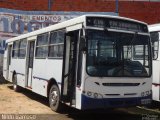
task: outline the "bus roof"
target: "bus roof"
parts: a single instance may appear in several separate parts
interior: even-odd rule
[[[160,31],[160,23],[155,24],[149,25],[149,31],[151,32]]]
[[[128,18],[124,17],[117,16],[105,15],[101,15],[94,14],[90,15],[83,15],[69,20],[59,23],[52,25],[49,26],[38,30],[35,30],[35,31],[23,34],[16,37],[11,38],[6,41],[7,43],[9,42],[13,42],[13,41],[21,39],[30,37],[40,34],[47,32],[49,32],[55,30],[61,29],[71,26],[82,23],[84,22],[86,17],[99,17],[112,18],[124,20],[131,21],[147,25],[147,23],[133,19]]]

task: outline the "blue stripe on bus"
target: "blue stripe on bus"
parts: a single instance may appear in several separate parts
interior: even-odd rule
[[[34,80],[35,78],[40,80],[49,81],[48,79],[43,78],[35,76],[33,76]],[[16,73],[23,76],[25,75],[22,73]],[[57,82],[57,84],[61,84],[61,82]],[[13,72],[12,70],[11,72]]]
[[[49,81],[48,79],[43,78],[35,76],[32,77],[35,78],[36,78],[40,80]],[[61,82],[57,82],[57,84],[61,84]]]
[[[40,80],[49,81],[47,79],[35,76],[32,77],[35,78],[36,78]]]
[[[61,84],[61,82],[57,82],[57,84]]]
[[[48,81],[48,79],[43,78],[35,76],[32,77],[35,78],[36,78],[40,80]],[[26,74],[20,73],[16,72],[18,73],[17,74],[24,76]],[[57,82],[57,84],[61,84],[61,82]],[[9,71],[12,72],[13,74],[13,71]]]
[[[141,105],[141,100],[144,99],[152,99],[152,95],[151,95],[144,97],[128,98],[107,98],[97,99],[88,97],[82,94],[81,97],[81,108],[84,109],[93,109],[100,108],[98,109],[109,108],[124,107],[132,106]]]
[[[22,73],[17,73],[19,72],[15,73],[23,76],[25,75]]]
[[[16,72],[16,74],[23,75],[24,76],[26,74]],[[9,71],[12,73],[13,73],[13,71]]]

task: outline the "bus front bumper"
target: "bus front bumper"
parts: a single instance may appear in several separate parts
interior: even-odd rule
[[[95,109],[100,108],[98,109],[111,108],[125,107],[138,106],[136,105],[143,106],[148,105],[150,104],[152,99],[152,95],[146,96],[147,97],[142,97],[126,98],[107,98],[97,99],[88,97],[82,94],[81,107],[81,109]]]

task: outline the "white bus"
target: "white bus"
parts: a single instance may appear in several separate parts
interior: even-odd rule
[[[57,111],[61,110],[63,104],[82,110],[87,109],[105,108],[120,107],[142,105],[150,104],[152,94],[151,90],[152,82],[152,59],[151,54],[150,33],[149,35],[147,24],[142,22],[126,18],[101,15],[85,15],[76,18],[29,33],[13,38],[6,40],[7,45],[4,56],[4,60],[3,75],[7,81],[13,82],[13,87],[16,92],[21,86],[41,95],[49,98],[49,103],[52,110]],[[141,50],[137,49],[141,48]]]
[[[152,46],[153,64],[153,81],[152,86],[153,96],[153,100],[156,101],[160,101],[160,57],[159,55],[160,51],[159,47],[160,43],[159,44],[160,36],[160,24],[152,24],[154,25],[149,25],[149,29],[150,33]]]

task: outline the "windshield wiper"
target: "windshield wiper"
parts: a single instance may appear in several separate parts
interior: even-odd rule
[[[138,33],[139,32],[135,32],[135,33],[129,45],[130,45],[130,48],[127,50],[130,50],[132,48],[133,44],[137,37]]]

